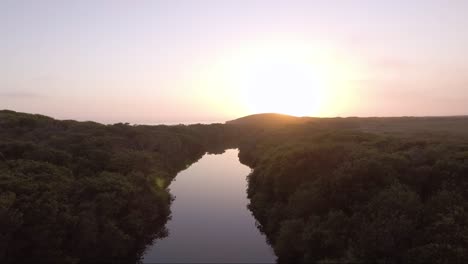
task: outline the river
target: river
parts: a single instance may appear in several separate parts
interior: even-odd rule
[[[220,155],[207,154],[199,161],[177,175],[175,181],[170,184],[171,192],[176,198],[171,207],[172,213],[172,218],[168,223],[169,236],[155,243],[147,249],[143,258],[143,263],[274,263],[276,258],[273,253],[265,238],[255,226],[255,220],[247,208],[248,201],[246,191],[247,184],[246,177],[251,169],[240,163],[237,156],[238,150],[231,149]]]

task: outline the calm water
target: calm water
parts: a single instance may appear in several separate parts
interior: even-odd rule
[[[171,206],[172,214],[172,220],[168,222],[169,236],[162,240],[156,242],[152,247],[148,248],[143,259],[143,263],[177,263],[198,262],[205,263],[209,262],[216,263],[228,262],[233,263],[274,263],[275,257],[271,249],[267,244],[265,238],[256,227],[254,218],[246,207],[248,203],[246,195],[246,177],[251,170],[240,163],[237,156],[238,150],[228,150],[222,155],[206,155],[200,160],[178,175],[170,187],[171,193],[177,197]]]

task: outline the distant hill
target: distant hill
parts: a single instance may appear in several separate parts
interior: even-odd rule
[[[299,117],[274,113],[265,113],[263,114],[256,114],[247,116],[226,122],[227,125],[245,126],[245,127],[262,129],[275,128],[281,128],[285,126],[307,124],[314,128],[321,128],[342,130],[347,129],[357,130],[365,132],[378,133],[404,134],[427,133],[442,135],[449,133],[451,136],[460,135],[466,135],[468,128],[468,116],[455,116],[413,117],[409,116],[399,117],[349,117],[343,118],[339,117],[331,118],[303,117]]]
[[[233,125],[257,126],[269,127],[274,126],[279,126],[293,124],[299,124],[308,122],[313,120],[316,118],[308,117],[298,117],[294,116],[275,113],[263,113],[261,114],[256,114],[247,116],[226,122],[226,124]]]

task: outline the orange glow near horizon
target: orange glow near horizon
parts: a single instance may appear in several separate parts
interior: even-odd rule
[[[267,45],[257,44],[238,49],[233,52],[221,56],[217,62],[209,66],[201,73],[197,74],[196,88],[205,91],[197,95],[200,101],[204,101],[229,116],[236,117],[251,114],[272,112],[300,116],[336,116],[341,113],[355,101],[352,95],[352,86],[349,81],[362,75],[356,65],[350,65],[349,60],[341,57],[331,49],[299,42],[291,43],[285,43],[269,41]]]

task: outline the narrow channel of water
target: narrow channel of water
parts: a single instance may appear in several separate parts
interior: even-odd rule
[[[147,250],[143,258],[143,263],[274,263],[276,259],[265,238],[255,226],[255,220],[247,208],[248,201],[246,191],[247,184],[246,177],[251,169],[241,164],[237,158],[238,150],[231,150],[219,155],[207,155],[184,171],[180,172],[170,187],[171,193],[177,197],[171,207],[173,219],[168,222],[169,236],[157,242]]]

